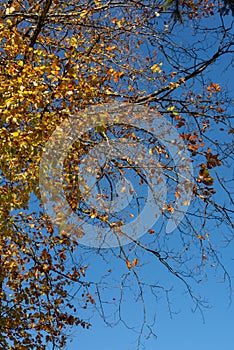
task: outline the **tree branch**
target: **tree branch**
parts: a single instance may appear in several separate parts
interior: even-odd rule
[[[38,36],[43,26],[44,21],[52,3],[52,0],[47,0],[41,14],[38,18],[38,21],[35,29],[30,40],[30,42],[29,46],[32,47],[33,47],[36,42]]]
[[[158,96],[165,92],[167,94],[163,95],[165,96],[176,89],[183,83],[202,73],[208,66],[216,61],[224,52],[223,52],[219,49],[211,58],[204,63],[197,65],[197,68],[191,73],[179,79],[174,83],[170,83],[162,88],[158,90],[143,97],[139,98],[132,102],[135,104],[142,104],[151,101],[156,101],[160,98],[156,97]]]

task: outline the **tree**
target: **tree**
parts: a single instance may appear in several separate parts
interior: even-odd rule
[[[218,227],[222,238],[231,243],[233,239],[233,202],[229,174],[222,169],[229,169],[232,158],[231,138],[233,133],[230,111],[232,96],[227,86],[222,86],[209,71],[218,64],[233,65],[233,50],[232,17],[226,16],[233,6],[228,2],[191,1],[187,2],[135,1],[130,2],[58,0],[30,1],[1,2],[1,88],[0,100],[1,118],[1,271],[1,346],[7,349],[45,349],[49,346],[61,348],[66,344],[69,329],[74,326],[91,327],[83,311],[94,307],[107,324],[111,323],[105,312],[105,293],[118,276],[120,288],[113,296],[112,302],[120,320],[124,322],[120,309],[123,293],[131,279],[145,311],[145,295],[147,288],[154,292],[159,286],[154,279],[146,283],[140,269],[147,259],[161,265],[182,282],[198,308],[202,309],[202,301],[193,293],[192,280],[199,280],[207,265],[221,270],[230,287],[231,278],[220,257],[217,238],[210,233]],[[104,249],[100,246],[88,247],[80,243],[86,233],[83,227],[66,222],[66,210],[57,204],[49,212],[42,208],[47,203],[40,187],[50,189],[50,180],[55,181],[57,173],[45,179],[44,171],[63,144],[56,144],[55,134],[60,139],[59,127],[68,121],[74,120],[74,127],[84,127],[84,132],[70,144],[63,160],[62,179],[58,178],[64,191],[71,212],[80,219],[112,234],[120,243],[117,248]],[[130,231],[124,232],[123,227],[147,205],[147,186],[161,184],[171,189],[158,207],[160,218],[154,226],[149,228],[143,238],[139,239]],[[184,170],[185,178],[182,182],[183,172],[178,172],[178,165],[166,146],[166,133],[154,135],[149,128],[156,120],[162,127],[162,119],[174,126],[184,147],[183,152],[187,152]],[[95,252],[97,259],[107,263],[100,275],[88,281],[89,255]],[[108,211],[105,200],[116,203],[123,194],[130,195],[131,205],[122,212]],[[90,187],[82,177],[81,166],[91,151],[94,164],[84,163],[84,172],[96,177],[95,199],[90,195]],[[116,152],[97,170],[100,147],[95,157],[95,149],[100,143]],[[174,234],[166,232],[167,222],[173,216],[178,219],[184,205],[183,219]],[[140,336],[147,329],[154,332],[143,316]],[[132,122],[140,118],[149,124],[147,130]],[[188,176],[189,159],[191,159],[194,174],[192,184]],[[109,124],[111,114],[119,113],[119,120]],[[113,258],[118,267],[117,277],[112,269]],[[150,168],[155,169],[158,165],[157,182]],[[130,180],[140,193],[127,186]],[[99,111],[103,117],[97,122],[95,112]],[[74,303],[74,296],[78,292],[80,304]],[[122,245],[123,237],[131,241],[129,245]],[[175,234],[179,242],[177,246],[172,245]],[[100,208],[94,205],[98,193]],[[139,147],[129,154],[128,147]],[[136,164],[136,155],[144,157]],[[143,162],[151,162],[146,171]],[[187,192],[186,203],[181,202]],[[134,119],[127,119],[132,112]],[[227,64],[224,57],[230,57]]]

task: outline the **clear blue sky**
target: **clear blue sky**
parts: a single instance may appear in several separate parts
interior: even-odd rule
[[[207,286],[206,292],[213,296],[214,304],[213,308],[209,310],[205,313],[205,324],[198,313],[192,314],[182,295],[178,295],[175,301],[182,310],[179,314],[170,319],[166,306],[154,305],[158,313],[156,332],[159,338],[146,341],[145,346],[145,350],[163,350],[167,349],[194,350],[200,349],[203,350],[207,349],[218,350],[222,349],[229,350],[233,350],[234,342],[234,306],[228,308],[225,293],[216,283],[211,286]],[[93,330],[82,330],[76,334],[73,343],[67,346],[68,350],[94,349],[111,350],[136,350],[135,336],[123,327],[117,327],[113,329],[105,327],[101,321],[95,319]],[[134,308],[128,311],[134,313]]]
[[[142,349],[151,350],[163,350],[168,349],[191,350],[204,349],[221,350],[219,349],[232,350],[234,347],[234,304],[229,305],[229,293],[224,285],[218,277],[210,278],[209,280],[198,285],[197,289],[209,302],[210,308],[204,310],[204,321],[198,309],[195,313],[191,311],[192,305],[191,300],[188,295],[184,293],[184,287],[168,274],[164,271],[165,283],[167,278],[170,280],[169,285],[174,285],[174,289],[171,293],[172,310],[179,313],[173,315],[171,320],[166,299],[163,298],[157,302],[149,296],[147,301],[151,310],[156,311],[156,320],[155,331],[157,335],[157,339],[153,338],[146,340]],[[109,350],[136,350],[136,345],[137,335],[123,326],[119,326],[112,328],[106,327],[100,318],[95,317],[91,320],[93,327],[89,330],[78,329],[73,335],[73,342],[67,346],[68,350],[94,349]],[[138,315],[138,310],[132,302],[130,293],[128,294],[129,300],[125,304],[126,312],[130,315],[129,319],[133,318],[137,320]],[[227,257],[226,261],[230,271],[234,271],[234,260],[231,260],[234,245],[226,251]],[[149,273],[163,273],[163,269],[160,269],[156,264],[151,266]],[[91,263],[90,267],[95,266]]]

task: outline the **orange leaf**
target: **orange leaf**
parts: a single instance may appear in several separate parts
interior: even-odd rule
[[[169,204],[167,209],[168,209],[169,212],[172,213],[174,212],[174,209],[171,204]]]
[[[80,270],[83,276],[85,276],[85,270],[88,266],[87,265],[83,267],[80,267]]]
[[[128,268],[129,269],[133,268],[132,267],[132,266],[129,260],[127,258],[126,261],[125,261]]]
[[[155,231],[151,229],[149,229],[148,232],[149,234],[153,234]]]
[[[196,238],[203,240],[205,240],[204,236],[200,235]]]
[[[123,76],[125,74],[122,72],[116,72],[114,75],[114,82],[118,82],[119,78]]]
[[[132,263],[133,266],[137,266],[138,264],[138,260],[139,259],[135,258]]]

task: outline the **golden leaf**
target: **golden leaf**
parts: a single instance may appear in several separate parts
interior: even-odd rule
[[[158,64],[153,64],[155,65],[151,66],[151,71],[152,69],[153,73],[157,73],[155,72],[161,73],[162,71]]]
[[[20,132],[21,131],[16,131],[11,134],[14,138],[15,138],[19,136]]]

